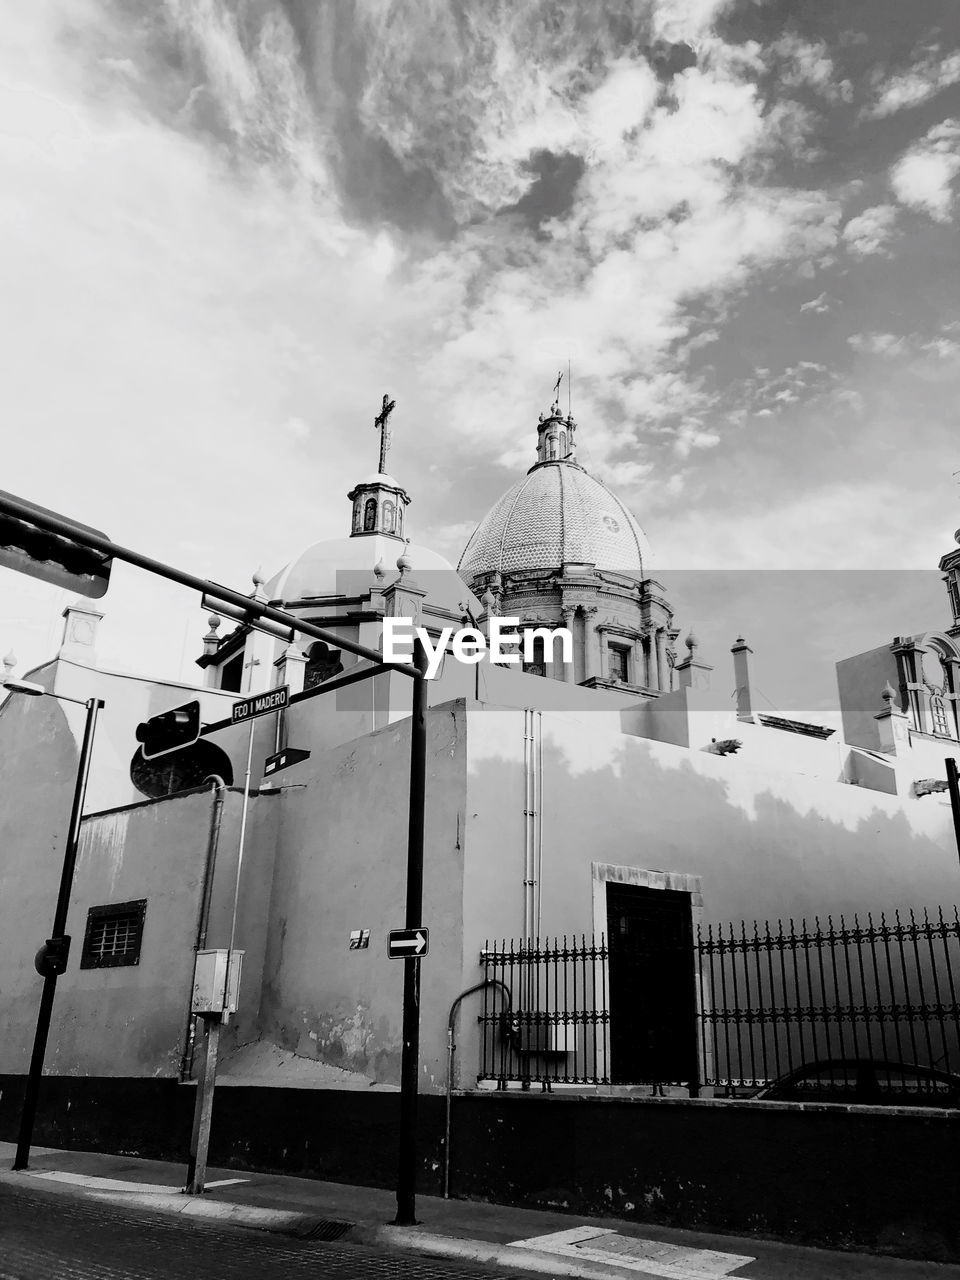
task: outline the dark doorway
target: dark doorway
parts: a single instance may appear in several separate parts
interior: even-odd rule
[[[692,1083],[697,1077],[696,1006],[691,901],[690,893],[607,882],[607,933],[609,954],[610,1072],[613,1083]]]

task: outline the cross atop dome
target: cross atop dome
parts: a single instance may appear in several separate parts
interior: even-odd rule
[[[405,510],[410,502],[410,497],[398,482],[386,472],[386,457],[391,441],[389,419],[397,402],[384,393],[380,411],[373,424],[380,433],[379,464],[377,472],[361,481],[347,494],[352,506],[351,537],[370,535],[386,535],[403,541],[405,534]]]

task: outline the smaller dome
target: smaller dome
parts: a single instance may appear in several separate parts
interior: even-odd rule
[[[353,488],[370,485],[381,485],[397,489],[401,489],[404,487],[394,478],[387,473],[371,473],[359,481]]]

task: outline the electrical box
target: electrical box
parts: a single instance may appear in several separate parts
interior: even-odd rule
[[[231,952],[226,949],[198,950],[196,957],[191,1011],[196,1014],[221,1014],[228,1015],[237,1012],[243,951],[235,949]]]

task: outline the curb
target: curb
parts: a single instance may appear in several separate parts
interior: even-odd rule
[[[496,1265],[507,1269],[589,1280],[640,1280],[651,1274],[634,1267],[592,1263],[496,1242],[440,1235],[408,1227],[356,1223],[336,1238],[344,1242]],[[32,1178],[29,1170],[20,1172],[0,1170],[0,1184],[13,1185],[53,1195],[64,1195],[127,1207],[143,1208],[194,1220],[214,1222],[306,1239],[319,1239],[332,1220],[317,1215],[199,1197],[188,1197],[179,1191],[170,1193],[104,1190]]]
[[[540,1253],[512,1245],[424,1233],[412,1228],[385,1226],[368,1232],[360,1228],[351,1233],[351,1239],[357,1242],[376,1243],[407,1251],[497,1265],[515,1271],[520,1270],[557,1276],[576,1277],[582,1280],[612,1280],[628,1277],[632,1280],[653,1280],[652,1273],[641,1270],[635,1266],[627,1267],[570,1260],[555,1254]]]

